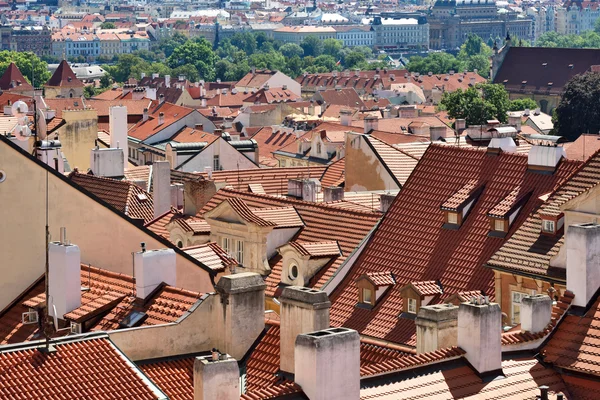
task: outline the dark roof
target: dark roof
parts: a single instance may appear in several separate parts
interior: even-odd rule
[[[58,67],[52,76],[48,81],[45,86],[56,87],[84,87],[83,83],[78,79],[67,62],[63,60]]]
[[[22,91],[33,90],[33,88],[24,77],[19,69],[15,64],[11,62],[0,79],[0,90],[11,91],[11,90]]]
[[[493,83],[504,83],[508,91],[540,92],[547,92],[551,82],[550,94],[560,94],[568,81],[575,75],[587,72],[592,65],[600,65],[600,50],[596,49],[541,48],[535,47],[528,48],[520,47],[510,47],[503,61]]]

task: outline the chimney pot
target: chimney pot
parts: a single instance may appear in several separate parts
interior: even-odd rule
[[[141,251],[134,254],[134,270],[136,286],[136,297],[142,299],[146,299],[160,284],[164,282],[172,286],[177,285],[176,272],[176,256],[173,249],[166,249],[146,251],[143,246]]]
[[[159,113],[158,121],[158,125],[162,125],[164,122],[164,113],[162,112]]]
[[[545,385],[543,385],[539,387],[540,391],[540,400],[549,400],[548,393],[549,387]]]

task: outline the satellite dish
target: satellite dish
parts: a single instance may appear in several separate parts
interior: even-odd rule
[[[14,131],[14,134],[18,141],[27,141],[31,136],[31,129],[27,126],[25,126],[17,125]]]
[[[29,118],[27,115],[23,115],[18,117],[18,125],[23,126],[28,126],[29,124]]]
[[[20,117],[21,116],[25,115],[28,111],[28,107],[26,103],[20,100],[13,103],[13,104],[11,108],[12,114],[14,116]]]

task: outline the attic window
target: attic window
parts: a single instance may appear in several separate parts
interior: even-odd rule
[[[373,273],[367,273],[362,275],[355,281],[358,289],[358,302],[357,306],[363,308],[373,308],[383,296],[395,283],[395,279],[391,273],[392,272],[377,272]]]
[[[477,180],[471,180],[456,192],[442,204],[440,208],[445,214],[445,221],[443,227],[446,229],[459,229],[469,213],[479,196],[483,192],[484,185],[480,185]]]
[[[541,216],[541,233],[544,235],[554,235],[562,229],[564,222],[564,214],[560,213],[559,215],[552,213],[546,213],[545,214],[543,210],[540,214]]]
[[[137,199],[141,202],[145,202],[148,201],[148,197],[144,194],[143,193],[139,193],[136,195]]]
[[[542,222],[542,231],[546,233],[555,233],[555,221],[547,219],[543,219]]]
[[[521,187],[516,187],[494,206],[487,214],[490,219],[491,227],[488,236],[501,237],[501,238],[505,237],[514,221],[529,198],[532,192],[521,193]]]
[[[143,312],[134,310],[129,313],[119,324],[119,328],[132,328],[141,325],[146,318],[147,318],[147,314]]]
[[[420,307],[427,305],[437,296],[443,293],[443,289],[441,283],[438,281],[418,281],[414,282],[411,282],[399,290],[403,300],[403,313],[399,316],[403,317],[412,318],[418,313]]]
[[[416,314],[417,312],[417,300],[413,298],[408,298],[407,305],[407,312],[412,314]]]

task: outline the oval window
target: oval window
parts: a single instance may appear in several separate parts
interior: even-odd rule
[[[1,183],[6,180],[6,175],[4,171],[0,170],[0,183]]]
[[[292,264],[289,268],[289,277],[291,280],[295,280],[298,276],[298,267],[296,264]]]

